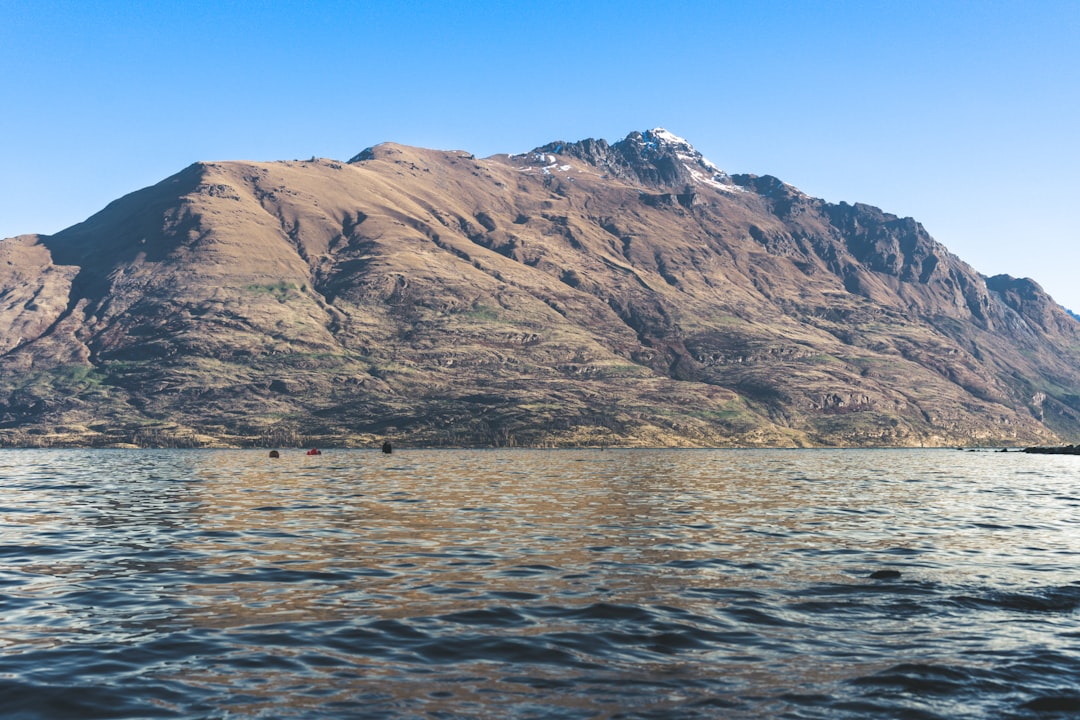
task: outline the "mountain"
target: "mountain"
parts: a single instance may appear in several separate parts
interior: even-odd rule
[[[863,204],[825,203],[769,176],[727,175],[679,137],[658,128],[610,144],[602,140],[550,143],[525,154],[488,157],[382,143],[348,161],[202,162],[114,202],[84,222],[51,236],[32,235],[0,240],[0,444],[369,444],[386,437],[401,444],[746,446],[1024,444],[1057,442],[1080,432],[1080,324],[1028,278],[983,277],[931,238],[920,224]]]

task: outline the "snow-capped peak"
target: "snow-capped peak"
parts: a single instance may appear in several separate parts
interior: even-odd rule
[[[726,173],[696,150],[687,140],[661,127],[657,127],[642,134],[646,147],[668,150],[674,154],[690,174],[694,181],[726,191],[739,191],[740,189],[732,183]]]
[[[707,159],[686,140],[661,127],[657,127],[642,134],[647,145],[667,149],[675,153],[680,159],[692,161],[703,165],[716,172],[720,172],[719,168]]]
[[[704,157],[689,142],[661,127],[650,130],[631,132],[626,138],[610,145],[604,140],[587,139],[576,142],[555,141],[526,153],[510,157],[523,164],[517,169],[527,172],[540,168],[545,175],[549,175],[557,168],[561,173],[572,169],[571,161],[577,161],[601,171],[604,175],[622,179],[634,178],[647,184],[682,188],[691,183],[706,185],[727,192],[741,192],[742,188],[734,184],[725,172]]]
[[[672,133],[661,127],[657,127],[649,131],[649,134],[663,141],[673,145],[684,145],[692,149],[692,147],[688,141]]]

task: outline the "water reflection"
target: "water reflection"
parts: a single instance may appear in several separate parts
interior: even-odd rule
[[[1078,668],[1080,586],[1073,584],[1080,500],[1072,488],[1072,458],[912,451],[397,451],[334,451],[312,458],[295,451],[273,461],[258,451],[3,452],[0,590],[4,604],[0,677],[19,678],[13,688],[86,685],[113,689],[108,703],[135,703],[130,715],[255,715],[470,716],[553,713],[565,717],[677,712],[679,717],[756,716],[798,711],[803,716],[842,716],[849,705],[887,718],[927,707],[906,696],[880,702],[878,688],[927,675],[965,703],[1005,662],[1036,668],[1020,687],[978,701],[989,715],[1052,695]],[[879,582],[869,575],[883,568],[899,574]],[[969,681],[940,679],[946,666]],[[138,702],[122,688],[137,681]]]

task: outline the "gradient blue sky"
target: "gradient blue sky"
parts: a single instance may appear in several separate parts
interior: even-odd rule
[[[771,174],[827,201],[865,202],[922,222],[933,236],[982,273],[1034,277],[1063,304],[1080,311],[1080,231],[1075,216],[1080,207],[1080,2],[835,1],[567,2],[364,2],[0,0],[0,238],[30,232],[51,233],[81,221],[123,194],[154,183],[198,160],[347,158],[382,140],[487,154],[525,151],[549,141],[601,137],[613,142],[631,131],[662,126],[683,137],[726,171]]]

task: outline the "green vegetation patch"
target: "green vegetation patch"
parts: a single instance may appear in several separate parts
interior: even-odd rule
[[[300,285],[283,281],[266,284],[249,284],[244,288],[251,292],[271,295],[281,303],[285,303],[293,294],[298,294],[306,291],[306,285]]]
[[[83,365],[62,365],[51,371],[56,384],[63,386],[74,386],[82,389],[95,388],[103,384],[105,380],[105,375],[93,366]]]
[[[8,390],[19,390],[55,393],[62,391],[66,394],[95,390],[107,383],[107,375],[94,366],[77,364],[68,364],[42,370],[24,378],[16,385],[7,387]]]
[[[504,320],[497,309],[481,304],[475,304],[472,308],[461,313],[462,316],[473,320],[487,322],[503,322]]]

